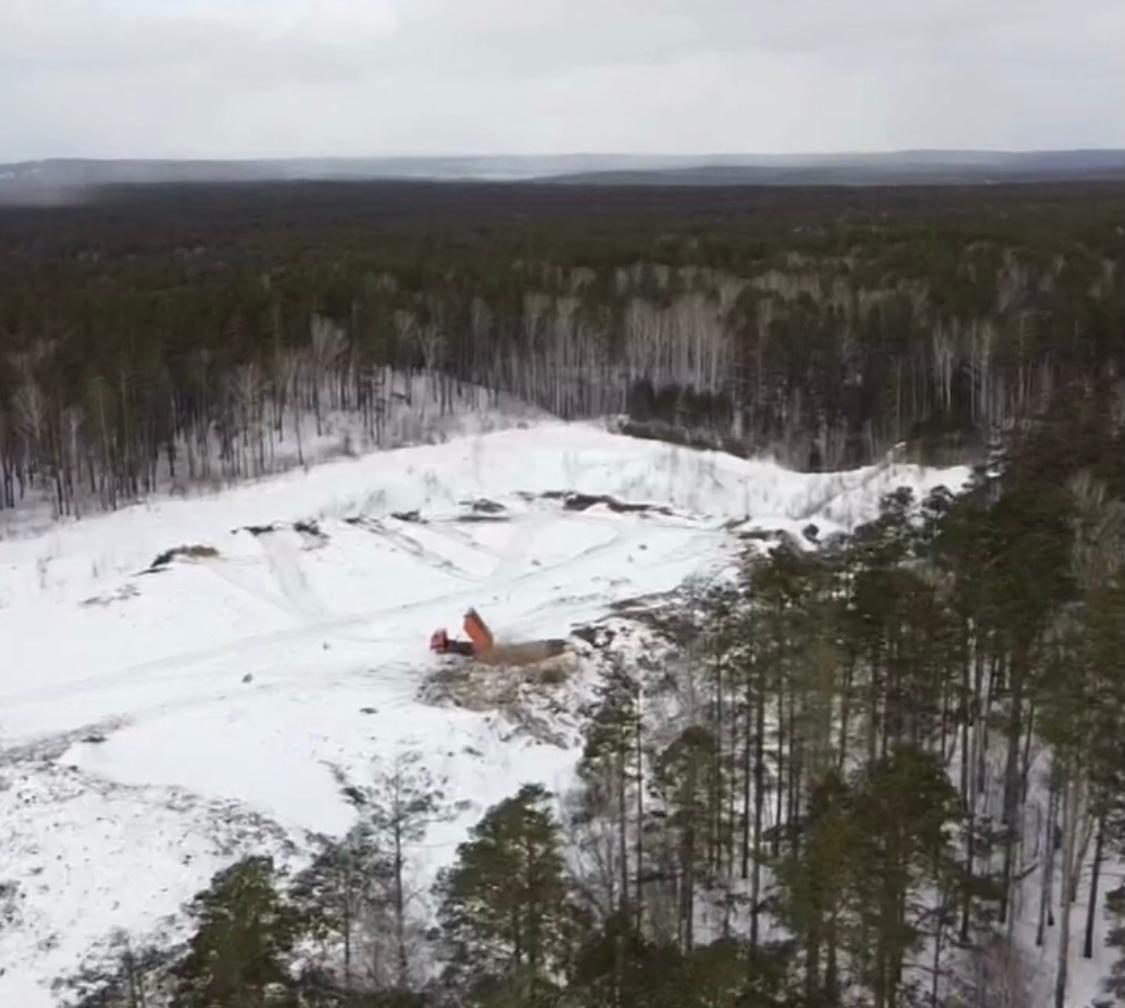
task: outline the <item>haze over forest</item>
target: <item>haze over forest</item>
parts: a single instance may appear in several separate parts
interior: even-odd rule
[[[0,201],[14,202],[74,198],[92,188],[109,185],[162,183],[406,179],[440,181],[535,181],[558,184],[641,185],[920,185],[1115,179],[1125,178],[1125,149],[1012,152],[981,151],[912,151],[860,154],[662,156],[650,155],[596,154],[457,157],[325,158],[247,160],[102,160],[62,159],[0,164]]]

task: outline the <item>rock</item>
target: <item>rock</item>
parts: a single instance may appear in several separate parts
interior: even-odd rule
[[[242,678],[242,683],[249,683],[253,681],[253,677],[251,673],[246,673]]]
[[[495,515],[505,512],[506,508],[502,505],[486,498],[479,498],[471,502],[467,502],[473,511],[477,513]]]
[[[653,512],[670,516],[672,510],[666,506],[642,503],[623,502],[608,495],[590,494],[573,492],[563,496],[564,510],[577,511],[584,511],[596,505],[603,505],[616,513],[626,513],[647,514]]]
[[[738,532],[738,537],[744,540],[767,541],[775,537],[775,533],[769,530],[758,528]]]
[[[174,559],[181,557],[192,559],[211,559],[219,557],[218,550],[210,546],[198,545],[183,545],[165,551],[157,556],[149,566],[148,572],[157,572],[167,567]]]
[[[258,536],[270,533],[276,531],[276,525],[272,523],[268,524],[251,524],[232,530],[235,533],[242,531],[246,531],[254,536]]]

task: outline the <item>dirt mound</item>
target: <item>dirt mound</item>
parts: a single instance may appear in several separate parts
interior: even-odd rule
[[[564,648],[553,655],[535,660],[509,663],[451,658],[443,661],[425,680],[419,690],[418,697],[421,701],[436,705],[450,705],[476,711],[495,711],[521,731],[540,741],[557,745],[570,744],[558,718],[568,705],[567,687],[578,665],[576,653]],[[530,651],[513,652],[515,658],[529,659]]]
[[[567,641],[560,639],[547,639],[532,641],[496,644],[489,651],[477,656],[476,661],[490,666],[525,667],[540,664],[564,655],[567,650]]]
[[[219,556],[219,552],[216,548],[205,545],[182,545],[163,552],[156,557],[147,569],[150,573],[165,569],[174,560],[181,557],[194,560],[215,558]]]
[[[565,510],[581,512],[600,504],[615,513],[634,514],[648,514],[653,513],[669,516],[674,513],[670,507],[658,504],[622,501],[609,495],[559,491],[548,491],[541,495],[546,500],[561,500]]]

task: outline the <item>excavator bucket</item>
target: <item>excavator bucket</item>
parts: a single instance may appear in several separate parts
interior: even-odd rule
[[[472,643],[475,655],[487,654],[492,648],[494,643],[493,636],[475,609],[470,608],[464,618],[464,630]]]

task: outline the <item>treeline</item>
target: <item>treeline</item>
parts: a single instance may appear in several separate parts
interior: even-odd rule
[[[388,374],[431,376],[430,402],[444,409],[461,381],[509,392],[566,418],[628,412],[640,432],[685,436],[744,452],[771,452],[798,468],[860,465],[905,440],[932,461],[967,457],[995,434],[1042,410],[1061,389],[1113,378],[1125,359],[1125,188],[1115,184],[894,190],[638,189],[531,185],[316,184],[121,188],[97,192],[82,206],[0,209],[0,508],[14,508],[30,494],[50,497],[58,514],[111,506],[172,484],[240,478],[294,462],[293,440],[328,409],[352,415],[367,444],[380,444],[380,425],[396,395]]]
[[[885,497],[877,520],[809,549],[790,541],[748,552],[736,581],[708,588],[662,623],[673,650],[648,675],[624,668],[608,680],[582,763],[586,892],[595,866],[603,905],[626,923],[626,944],[652,942],[690,956],[729,954],[734,976],[695,977],[676,1004],[871,1006],[1070,1003],[1070,960],[1116,948],[1117,964],[1106,981],[1111,1001],[1125,994],[1125,891],[1102,873],[1125,852],[1125,400],[1095,396],[1075,398],[1037,423],[1010,452],[980,468],[968,493],[955,497],[942,487],[918,502],[903,490]],[[1039,988],[1022,935],[1030,922],[1037,946],[1050,945],[1049,992]],[[607,956],[614,999],[577,1004],[664,1004],[619,997],[635,967]],[[1070,939],[1081,905],[1080,942]]]
[[[325,842],[310,866],[287,878],[268,859],[250,858],[221,873],[192,906],[199,927],[186,951],[125,950],[82,1005],[177,1005],[556,1006],[560,1008],[896,1008],[1068,1002],[1070,961],[1110,947],[1117,961],[1105,982],[1110,999],[1125,997],[1125,889],[1103,869],[1125,850],[1125,409],[1094,396],[1040,422],[1009,457],[989,460],[961,497],[939,487],[920,502],[901,490],[885,497],[878,518],[847,535],[749,544],[732,577],[689,591],[672,609],[647,616],[663,644],[629,661],[612,653],[588,716],[575,790],[557,798],[530,784],[486,812],[428,896],[410,884],[428,825],[453,813],[443,787],[407,756],[361,785],[340,779],[358,817],[348,836]],[[1040,989],[1022,938],[1030,919],[1039,945],[1050,945],[1049,993]],[[1080,949],[1069,940],[1081,905]]]

